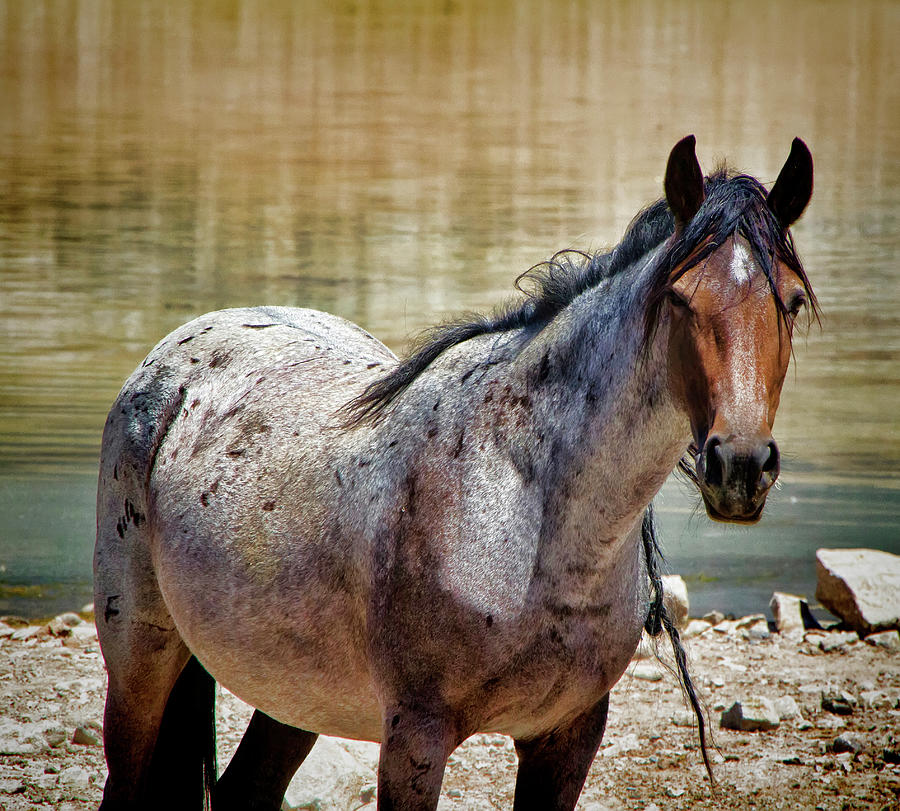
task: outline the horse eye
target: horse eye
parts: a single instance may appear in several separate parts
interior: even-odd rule
[[[669,288],[666,292],[667,297],[671,304],[679,308],[689,310],[690,308],[690,302],[672,288]]]
[[[807,297],[802,293],[798,293],[792,298],[788,307],[788,314],[795,317],[807,303]]]

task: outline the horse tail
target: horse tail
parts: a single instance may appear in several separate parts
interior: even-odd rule
[[[656,531],[652,505],[649,505],[643,517],[641,531],[645,559],[653,593],[653,597],[644,627],[649,634],[655,637],[665,631],[671,643],[676,664],[679,683],[697,718],[699,740],[702,759],[714,791],[716,785],[707,745],[706,721],[687,663],[687,656],[677,628],[672,620],[664,603],[664,589],[659,569],[659,562],[663,557],[656,538]]]
[[[168,698],[146,783],[152,794],[159,797],[177,797],[187,807],[210,809],[212,793],[217,777],[215,725],[215,681],[193,655],[186,664]]]

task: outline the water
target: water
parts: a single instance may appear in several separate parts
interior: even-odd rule
[[[677,483],[667,484],[658,507],[670,566],[688,577],[695,614],[714,607],[741,613],[763,610],[774,587],[812,595],[818,546],[870,546],[900,553],[900,433],[898,429],[900,110],[897,49],[900,8],[893,2],[841,3],[466,2],[340,3],[160,2],[126,6],[107,0],[20,3],[0,1],[0,611],[42,616],[89,600],[95,469],[103,420],[122,382],[158,338],[196,314],[227,306],[267,303],[317,307],[355,320],[400,351],[411,333],[461,310],[483,310],[510,294],[516,274],[560,248],[614,245],[638,208],[659,196],[667,151],[685,133],[696,132],[701,163],[708,170],[724,157],[771,183],[797,134],[808,142],[816,160],[816,194],[794,235],[824,309],[823,323],[798,340],[775,432],[786,458],[782,484],[761,524],[747,531],[709,523]]]

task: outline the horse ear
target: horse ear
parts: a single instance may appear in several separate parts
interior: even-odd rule
[[[790,153],[773,187],[767,197],[767,204],[776,217],[782,228],[786,229],[799,219],[811,197],[813,186],[813,163],[811,154],[805,143],[799,138],[794,138]]]
[[[696,137],[692,134],[682,139],[673,147],[668,160],[664,184],[666,200],[674,216],[676,233],[680,232],[688,224],[699,209],[704,199],[703,177],[695,152]]]

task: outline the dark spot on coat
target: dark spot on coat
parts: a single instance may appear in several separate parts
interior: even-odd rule
[[[194,399],[191,404],[190,407],[192,409],[196,408],[200,403],[201,401],[198,399]]]
[[[358,461],[358,467],[361,468],[365,467],[371,464],[371,460],[363,459],[362,459]]]
[[[549,350],[543,356],[536,373],[535,382],[539,384],[543,383],[549,375],[550,367]]]
[[[427,432],[427,438],[433,438],[437,436],[439,432],[439,430],[437,426],[432,425]]]
[[[178,341],[178,345],[180,346],[185,344],[193,340],[196,336],[192,335]]]
[[[335,469],[334,474],[335,478],[338,485],[339,486],[343,486],[343,481],[339,471]]]
[[[262,511],[272,511],[275,509],[276,503],[275,501],[267,501],[262,504]]]
[[[433,411],[437,411],[440,405],[441,400],[439,398],[434,404],[432,408]]]
[[[220,479],[216,479],[212,484],[210,487],[210,492],[214,495],[217,491],[220,483]]]
[[[456,445],[453,452],[453,458],[459,458],[464,446],[465,429],[461,428]]]
[[[205,507],[209,505],[209,500],[211,493],[208,491],[203,491],[200,496],[200,503]]]
[[[226,452],[227,455],[233,457],[240,457],[246,453],[246,449],[242,448],[233,448],[231,449],[227,449]]]
[[[191,356],[190,361],[192,364],[196,364],[200,362],[200,358],[196,357],[192,357]]]
[[[396,728],[400,721],[400,716],[399,714],[395,714],[392,719],[391,724],[392,728]]]
[[[412,517],[416,516],[417,502],[417,483],[415,473],[411,473],[406,477],[405,484],[406,492],[407,496],[406,500],[405,511]]]
[[[493,619],[492,615],[487,615],[485,619],[486,625],[489,628],[491,628],[493,624]]]
[[[278,325],[276,323],[254,324],[249,323],[243,323],[242,327],[250,329],[263,329],[273,327]]]
[[[227,352],[220,352],[216,351],[213,355],[209,363],[209,368],[224,368],[230,361],[231,357],[231,353]]]
[[[372,369],[382,365],[378,362],[374,362],[372,363],[367,364],[366,368],[368,369]]]
[[[107,599],[106,605],[104,611],[104,619],[107,624],[112,616],[116,616],[120,613],[119,609],[114,606],[115,601],[119,600],[121,595],[110,595]]]
[[[118,479],[118,472],[117,465],[115,465],[114,468],[113,475],[113,479],[117,481]]]

